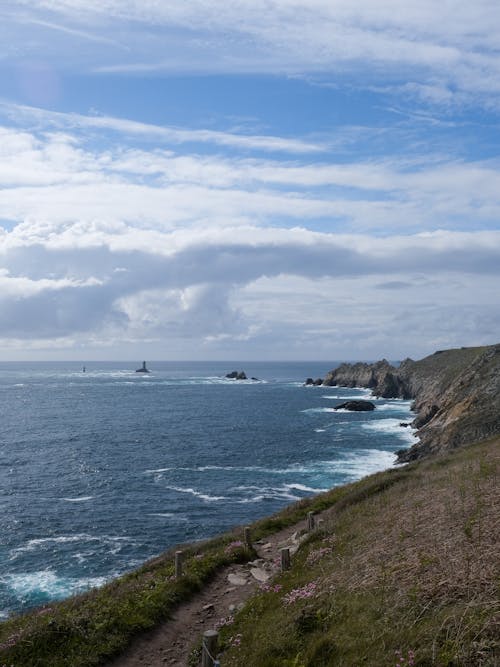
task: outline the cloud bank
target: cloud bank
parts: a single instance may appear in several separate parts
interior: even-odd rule
[[[84,117],[75,129],[74,117],[58,114],[45,129],[22,130],[6,125],[0,129],[0,217],[4,222],[0,237],[0,337],[5,348],[80,348],[88,350],[147,343],[152,352],[164,357],[168,349],[184,356],[243,355],[264,349],[271,356],[296,350],[307,357],[330,355],[333,347],[343,354],[354,346],[366,357],[380,348],[394,350],[394,339],[400,337],[403,352],[407,328],[423,332],[426,346],[445,338],[460,343],[466,330],[476,343],[488,338],[498,324],[499,315],[492,306],[500,265],[500,232],[485,227],[499,215],[499,174],[494,163],[403,164],[396,161],[338,163],[331,158],[319,164],[309,162],[300,149],[293,159],[178,151],[175,137],[149,149],[126,145],[124,133],[99,149],[91,146]],[[481,231],[465,230],[465,224],[472,216],[483,224]],[[314,231],[313,226],[328,217],[328,231]]]

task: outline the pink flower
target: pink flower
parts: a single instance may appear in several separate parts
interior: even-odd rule
[[[314,597],[316,594],[317,582],[311,582],[298,589],[294,589],[285,595],[282,599],[285,605],[289,605],[294,603],[300,599],[304,599]]]

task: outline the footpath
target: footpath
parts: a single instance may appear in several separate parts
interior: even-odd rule
[[[214,630],[219,623],[243,607],[246,600],[263,584],[269,581],[281,570],[281,549],[289,548],[291,556],[297,550],[300,542],[299,534],[304,530],[307,521],[303,521],[253,544],[258,556],[254,561],[243,564],[232,564],[219,571],[213,579],[188,601],[179,605],[169,619],[150,632],[140,637],[120,656],[105,667],[187,667],[190,654],[200,640],[205,630]]]

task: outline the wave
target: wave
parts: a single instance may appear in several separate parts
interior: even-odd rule
[[[412,444],[418,442],[418,438],[415,434],[415,429],[408,427],[401,427],[401,420],[393,418],[385,418],[378,420],[372,420],[363,424],[362,423],[362,428],[369,430],[387,434],[392,436],[396,435],[401,439]]]
[[[53,545],[62,545],[76,543],[101,543],[109,548],[110,553],[115,554],[119,552],[124,544],[132,544],[136,542],[132,539],[127,537],[99,536],[95,536],[87,534],[77,534],[73,535],[67,535],[55,537],[36,538],[30,540],[23,546],[10,550],[10,560],[14,559],[20,554],[35,551],[39,549],[44,549]]]
[[[228,489],[235,492],[240,495],[245,493],[246,497],[235,500],[236,503],[241,504],[255,503],[267,500],[282,500],[297,501],[307,495],[324,492],[327,488],[317,488],[294,482],[277,486],[240,485]]]
[[[290,484],[284,484],[285,488],[292,490],[296,490],[305,492],[310,493],[321,493],[329,489],[326,488],[315,488],[309,487],[305,485],[297,483]]]
[[[207,502],[214,502],[224,500],[228,498],[225,496],[215,496],[201,492],[189,487],[185,488],[184,487],[166,486],[165,488],[181,493],[190,494],[203,500]]]
[[[270,500],[282,500],[295,501],[300,500],[302,496],[291,493],[291,489],[286,485],[279,487],[263,487],[248,485],[241,485],[243,486],[232,487],[230,490],[245,494],[248,496],[246,497],[234,500],[238,504],[244,504],[255,503]]]
[[[146,514],[148,516],[172,519],[178,522],[186,522],[190,519],[184,515],[180,515],[177,513],[167,512],[161,513],[163,512],[154,512]]]
[[[83,578],[63,577],[59,576],[51,569],[32,572],[12,573],[6,574],[0,577],[0,583],[4,585],[18,596],[22,598],[41,597],[52,599],[58,599],[82,592],[95,587],[101,586],[109,579],[104,577],[87,577]]]
[[[83,496],[81,497],[76,497],[72,498],[66,497],[62,497],[61,500],[68,502],[76,503],[77,502],[83,502],[91,500],[95,497],[93,496]]]
[[[412,401],[406,401],[400,400],[402,401],[386,403],[381,405],[376,405],[376,411],[394,411],[407,412],[411,412]]]
[[[357,479],[370,474],[384,470],[393,466],[396,460],[395,453],[374,449],[360,450],[354,457],[346,453],[342,455],[342,459],[331,462],[335,467],[336,472]]]
[[[367,393],[360,394],[342,395],[324,395],[320,397],[327,400],[368,400],[366,399],[373,400],[380,400],[376,398],[378,397],[373,397],[370,390],[367,390]]]
[[[307,408],[303,410],[300,412],[305,414],[312,413],[330,413],[328,414],[337,413],[341,413],[352,412],[344,409],[336,410],[332,407],[315,407],[313,408]]]

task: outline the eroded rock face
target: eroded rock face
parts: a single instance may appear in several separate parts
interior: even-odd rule
[[[413,397],[408,394],[408,390],[397,369],[385,359],[373,364],[364,363],[348,364],[346,363],[342,364],[336,369],[327,374],[322,384],[330,386],[365,387],[372,389],[374,395],[386,398],[403,398],[407,399]]]
[[[363,363],[343,364],[326,375],[324,384],[332,386],[363,387],[372,389],[374,395],[386,398],[414,399],[413,408],[418,414],[412,425],[418,429],[419,442],[409,449],[398,452],[399,462],[405,462],[433,454],[444,452],[500,434],[500,344],[491,346],[442,350],[419,361],[407,359],[397,367],[384,360],[371,364]]]

